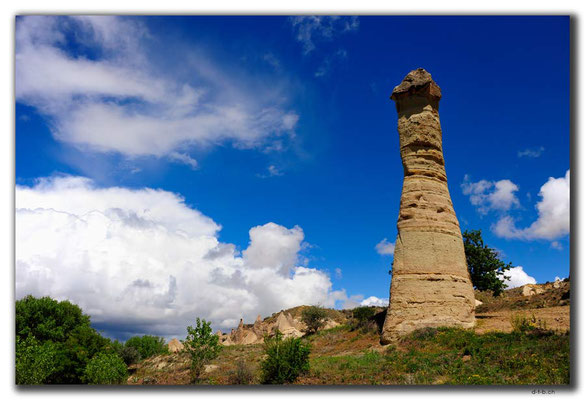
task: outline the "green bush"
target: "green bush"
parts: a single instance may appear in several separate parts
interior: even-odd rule
[[[314,306],[310,306],[302,309],[302,315],[301,319],[307,326],[307,333],[314,333],[320,328],[324,325],[325,319],[327,315],[326,311],[320,307]]]
[[[425,328],[421,328],[416,330],[411,333],[411,337],[415,339],[416,340],[430,340],[436,337],[436,336],[438,332],[438,328],[431,327],[427,327]]]
[[[515,314],[510,317],[510,323],[512,327],[513,332],[518,333],[524,333],[532,329],[536,326],[534,321],[530,319],[526,316],[521,314]],[[533,317],[534,319],[534,314]]]
[[[219,343],[219,337],[213,334],[210,323],[203,319],[196,318],[196,327],[188,326],[187,329],[188,335],[184,342],[184,350],[191,356],[191,381],[196,382],[200,376],[206,363],[216,358],[221,350],[221,346]]]
[[[121,342],[116,339],[117,340],[110,341],[110,342],[106,347],[108,351],[108,352],[112,352],[118,354],[120,357],[122,352],[124,348],[124,343]]]
[[[57,348],[53,343],[48,341],[42,344],[31,336],[23,340],[16,337],[16,371],[15,376],[17,385],[39,385],[45,383],[48,377],[57,370],[56,360],[57,352]]]
[[[100,353],[94,357],[87,363],[83,377],[83,381],[89,384],[97,384],[114,385],[123,383],[127,377],[127,366],[121,358],[115,354],[111,353]]]
[[[142,336],[136,336],[132,337],[125,342],[125,347],[132,347],[137,350],[140,356],[140,359],[144,359],[160,354],[168,354],[168,347],[166,343],[164,338],[156,336],[148,335],[144,335]]]
[[[294,382],[300,374],[305,373],[309,371],[309,362],[310,346],[306,344],[299,338],[290,338],[283,340],[281,332],[277,331],[275,336],[271,338],[265,338],[265,352],[266,358],[261,362],[262,376],[262,383],[267,384],[281,384]]]
[[[129,365],[137,363],[140,359],[140,354],[136,348],[131,346],[125,346],[120,350],[119,354],[120,358],[124,361],[126,365]]]
[[[514,333],[529,333],[537,335],[543,335],[552,334],[553,332],[548,329],[545,321],[539,320],[533,313],[530,318],[526,315],[520,314],[515,314],[511,316],[510,321],[511,326]]]
[[[352,314],[353,319],[352,324],[352,330],[359,329],[365,329],[370,325],[371,321],[375,314],[375,309],[372,307],[363,306],[352,309]]]
[[[49,297],[37,298],[29,295],[15,302],[16,339],[17,343],[16,364],[20,369],[19,376],[20,382],[31,382],[31,379],[40,384],[73,384],[80,383],[86,365],[95,354],[107,350],[111,344],[110,340],[101,336],[97,331],[90,326],[90,317],[82,313],[81,308],[67,301],[57,301]],[[31,363],[38,364],[38,368],[43,368],[43,373],[35,372],[35,378],[24,378],[26,366]],[[49,368],[51,372],[47,374],[47,364],[42,361],[37,362],[31,361],[38,357],[41,361],[46,354],[51,354],[52,363],[53,367]]]

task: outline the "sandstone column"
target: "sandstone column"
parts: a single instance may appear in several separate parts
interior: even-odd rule
[[[391,97],[396,103],[401,156],[404,170],[404,179],[398,221],[398,234],[395,247],[390,303],[381,338],[381,343],[388,343],[400,336],[423,327],[455,326],[467,328],[474,327],[474,293],[467,268],[461,232],[448,189],[442,147],[442,134],[438,111],[441,90],[428,72],[420,68],[409,73],[393,91]]]

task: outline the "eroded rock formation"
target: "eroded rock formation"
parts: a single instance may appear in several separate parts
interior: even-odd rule
[[[404,170],[404,179],[398,221],[398,236],[396,240],[391,287],[391,299],[381,338],[382,343],[388,343],[400,336],[419,328],[444,326],[473,327],[475,322],[474,314],[475,298],[466,263],[461,232],[448,190],[442,146],[442,134],[438,110],[441,91],[428,72],[420,68],[409,73],[393,91],[391,97],[396,103],[401,156]]]
[[[543,293],[545,292],[545,289],[544,289],[538,285],[531,284],[527,284],[523,286],[522,287],[522,295],[526,297],[527,297]]]
[[[303,336],[306,329],[306,325],[298,319],[293,317],[289,312],[282,311],[274,317],[263,321],[259,314],[253,325],[245,325],[241,319],[237,329],[232,329],[231,333],[222,335],[221,331],[216,332],[220,339],[220,343],[227,346],[236,344],[243,345],[263,343],[265,335],[272,335],[278,330],[282,333],[284,338],[291,337],[299,337]],[[324,326],[320,329],[329,329],[340,324],[329,318],[324,321]]]
[[[184,348],[184,346],[177,338],[173,338],[168,344],[168,348],[171,353],[177,353],[183,350]]]

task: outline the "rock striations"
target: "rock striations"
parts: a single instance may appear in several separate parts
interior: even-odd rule
[[[448,189],[442,147],[442,134],[438,110],[441,91],[428,72],[420,68],[409,73],[393,91],[391,97],[396,103],[401,156],[404,170],[404,179],[398,221],[398,236],[396,240],[391,287],[391,299],[381,338],[382,343],[389,343],[398,337],[419,328],[444,326],[473,327],[475,322],[474,314],[475,300],[465,257],[461,232]]]

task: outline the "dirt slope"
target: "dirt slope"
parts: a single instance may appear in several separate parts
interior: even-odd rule
[[[512,330],[511,322],[514,317],[523,316],[553,331],[564,332],[570,330],[570,281],[559,281],[537,285],[527,285],[522,287],[506,290],[502,296],[494,297],[491,293],[481,292],[476,292],[476,298],[483,302],[476,310],[477,325],[475,329],[479,334],[494,330],[508,332]],[[531,295],[528,293],[536,293]]]

